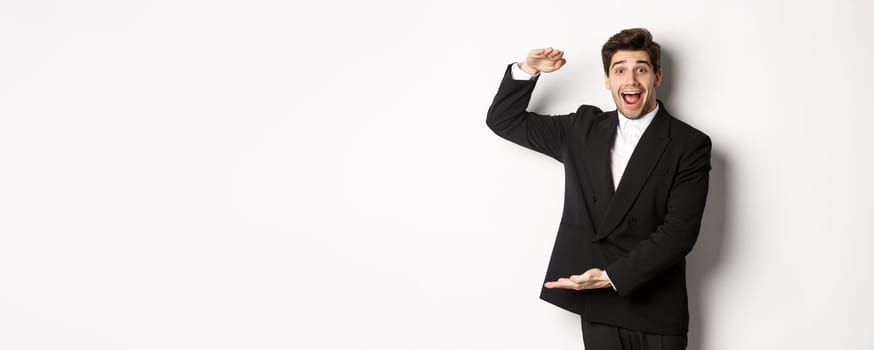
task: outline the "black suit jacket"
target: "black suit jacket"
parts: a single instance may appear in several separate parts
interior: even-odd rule
[[[585,320],[661,334],[680,335],[688,332],[688,308],[685,274],[685,258],[697,239],[708,190],[711,142],[707,135],[671,116],[660,100],[659,110],[637,144],[615,193],[611,174],[610,155],[618,122],[617,111],[602,112],[598,107],[583,105],[575,112],[567,115],[547,116],[526,111],[536,80],[524,81],[512,80],[509,65],[487,116],[487,125],[498,135],[512,142],[549,156],[563,163],[565,175],[565,189],[563,213],[544,282],[581,273],[594,266],[606,270],[615,287],[581,291],[542,288],[540,296],[543,300],[581,315]]]

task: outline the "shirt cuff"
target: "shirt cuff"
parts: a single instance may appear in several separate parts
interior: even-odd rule
[[[614,290],[615,291],[617,290],[615,286],[614,284],[613,286],[612,280],[610,280],[609,276],[606,271],[605,269],[604,271],[604,275],[608,280],[610,282],[611,286]]]
[[[535,77],[539,76],[539,72],[534,74],[534,75],[529,74],[520,68],[519,63],[513,63],[511,69],[511,74],[513,79],[516,80],[530,80]]]

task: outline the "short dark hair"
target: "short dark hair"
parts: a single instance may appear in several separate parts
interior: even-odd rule
[[[653,72],[658,72],[660,68],[660,45],[652,40],[652,36],[650,32],[643,28],[632,28],[623,30],[609,38],[603,46],[601,51],[605,74],[609,74],[609,68],[612,57],[618,50],[645,51],[648,53],[652,66]]]

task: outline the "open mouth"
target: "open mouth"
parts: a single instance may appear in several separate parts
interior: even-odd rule
[[[624,102],[628,105],[633,106],[637,104],[640,101],[641,97],[641,92],[637,91],[627,91],[625,92],[621,92],[620,94]]]

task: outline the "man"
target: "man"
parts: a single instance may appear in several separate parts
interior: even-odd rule
[[[582,105],[573,114],[548,116],[526,111],[534,87],[541,74],[556,71],[566,63],[562,51],[551,48],[531,50],[524,62],[511,64],[507,69],[487,116],[487,125],[498,135],[512,142],[549,156],[563,163],[565,175],[565,192],[563,212],[540,298],[581,316],[585,349],[686,349],[688,327],[688,307],[685,274],[685,258],[697,240],[708,189],[711,142],[708,136],[672,116],[656,97],[656,89],[661,82],[660,47],[645,28],[625,29],[610,38],[602,48],[606,87],[611,93],[618,110],[603,112],[595,106]]]

